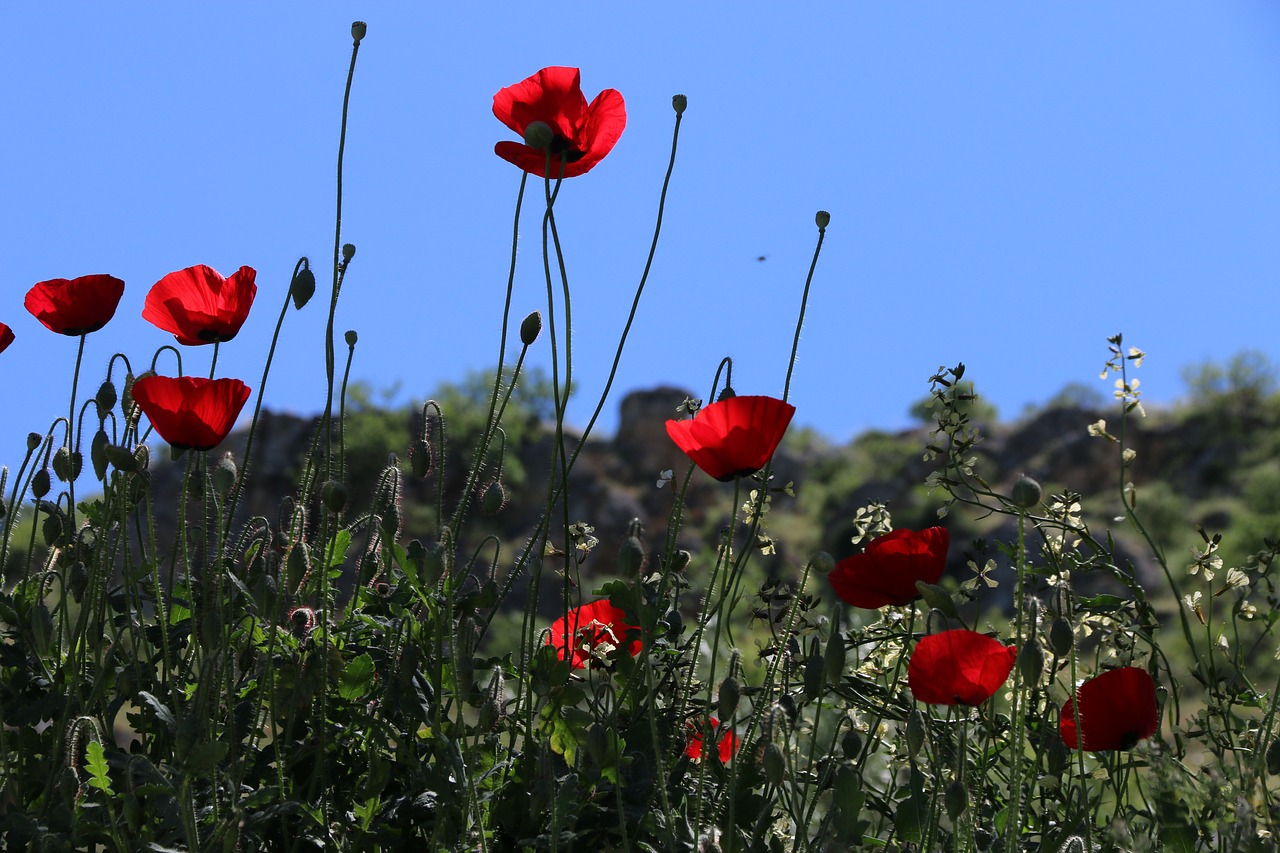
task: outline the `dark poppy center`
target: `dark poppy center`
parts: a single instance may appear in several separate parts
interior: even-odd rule
[[[222,335],[218,330],[210,328],[201,328],[196,336],[200,341],[208,343],[222,342],[230,339]]]
[[[549,147],[551,153],[563,159],[564,163],[573,163],[581,159],[586,154],[574,146],[572,140],[560,134],[555,134]]]
[[[1131,749],[1142,739],[1139,731],[1135,730],[1131,730],[1122,733],[1119,738],[1120,744],[1120,749],[1125,750]]]

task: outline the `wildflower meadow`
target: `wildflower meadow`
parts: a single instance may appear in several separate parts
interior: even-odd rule
[[[50,333],[29,345],[69,403],[52,425],[33,425],[20,465],[0,471],[0,837],[6,850],[216,851],[399,850],[560,851],[1276,851],[1280,667],[1275,660],[1277,538],[1260,535],[1237,565],[1225,565],[1211,531],[1189,564],[1147,527],[1127,426],[1144,414],[1135,374],[1145,354],[1118,334],[1099,344],[1099,364],[1116,384],[1112,415],[1085,428],[1110,453],[1118,512],[1109,523],[1136,535],[1161,576],[1154,589],[1069,485],[1053,490],[1026,476],[995,482],[983,468],[973,380],[963,366],[922,366],[933,426],[917,455],[928,461],[929,524],[895,525],[893,506],[873,501],[856,512],[853,537],[785,562],[769,514],[805,488],[774,474],[774,459],[804,401],[790,387],[811,290],[822,287],[821,250],[840,218],[816,211],[812,260],[782,311],[762,320],[792,342],[790,360],[769,377],[735,374],[732,358],[701,366],[707,390],[655,425],[686,459],[680,469],[650,472],[669,510],[665,530],[634,529],[606,564],[590,517],[576,514],[574,467],[611,395],[662,234],[669,189],[679,181],[679,136],[698,104],[678,93],[669,104],[631,103],[586,69],[549,66],[492,94],[494,152],[518,182],[505,313],[493,319],[497,358],[465,467],[449,470],[456,412],[432,399],[381,470],[356,472],[348,454],[349,370],[360,336],[336,327],[335,310],[359,254],[343,233],[341,183],[351,86],[367,25],[356,21],[337,149],[338,189],[332,257],[298,259],[288,281],[246,265],[226,276],[204,264],[154,274],[139,318],[116,311],[130,283],[104,273],[26,283],[24,306]],[[608,352],[575,348],[570,274],[555,207],[624,143],[629,110],[670,115],[671,159],[652,187],[655,223],[626,324]],[[242,502],[263,454],[256,440],[277,376],[271,371],[281,328],[299,311],[327,312],[323,354],[327,391],[291,492],[269,513],[246,514]],[[545,479],[534,536],[510,548],[484,525],[510,511],[508,446],[513,398],[534,347],[551,354]],[[226,376],[218,363],[251,312],[277,307],[279,320],[260,376]],[[156,352],[118,352],[105,365],[84,363],[84,341],[107,324],[152,324],[175,338]],[[714,544],[692,551],[681,540],[691,484],[703,483],[727,499]],[[525,314],[511,300],[517,250],[536,258],[546,302]],[[999,518],[1010,535],[975,545],[951,533],[957,517]],[[603,388],[579,388],[574,364],[584,358],[613,365]],[[182,470],[175,506],[162,506],[153,478],[162,463]],[[402,494],[412,480],[435,496],[424,513],[405,513]],[[598,399],[586,425],[565,421],[570,393]],[[78,352],[54,378],[57,336],[77,341]],[[0,322],[0,360],[16,355],[14,331]],[[237,422],[248,430],[241,454],[225,448]],[[946,570],[959,553],[974,554],[967,577]],[[372,497],[356,501],[355,480],[373,480]]]

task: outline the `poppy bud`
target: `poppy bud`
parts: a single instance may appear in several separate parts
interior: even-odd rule
[[[401,514],[398,506],[393,504],[386,509],[383,514],[380,521],[379,528],[383,535],[388,537],[394,539],[399,530],[401,519]]]
[[[846,655],[846,645],[844,635],[836,631],[828,642],[824,657],[824,670],[827,681],[831,683],[839,682],[843,674]]]
[[[28,451],[33,451],[39,446],[43,439],[43,436],[35,432],[30,432],[27,437],[26,444]]]
[[[424,479],[430,472],[432,467],[432,455],[429,443],[424,439],[419,439],[409,450],[409,456],[411,469],[414,475]]]
[[[299,542],[290,551],[286,563],[288,589],[295,590],[299,588],[310,571],[310,559],[309,548],[306,544]]]
[[[676,552],[672,559],[671,566],[672,570],[676,572],[681,572],[688,568],[691,561],[691,552],[682,549]]]
[[[944,802],[947,813],[953,822],[966,810],[968,803],[968,795],[967,790],[961,780],[955,779],[947,788],[944,794]]]
[[[1039,643],[1034,637],[1028,637],[1018,652],[1017,665],[1024,682],[1031,685],[1036,684],[1043,673],[1044,655]]]
[[[533,149],[548,150],[554,141],[554,130],[545,122],[538,120],[530,123],[526,126],[523,136],[525,144]]]
[[[687,108],[687,96],[683,94],[677,94],[672,96],[672,102],[673,108],[677,115],[682,115]]]
[[[1074,643],[1074,636],[1072,628],[1068,620],[1061,615],[1053,619],[1050,625],[1049,638],[1051,648],[1056,656],[1064,657],[1070,653]]]
[[[107,472],[108,461],[105,449],[110,442],[106,433],[100,426],[92,439],[90,456],[96,479],[105,480]]]
[[[346,487],[338,480],[330,480],[325,483],[321,490],[321,499],[326,508],[333,512],[340,512],[345,506],[348,495]]]
[[[308,267],[304,267],[293,278],[290,285],[290,293],[296,309],[300,310],[311,298],[314,294],[316,289],[316,280],[314,274]]]
[[[137,469],[137,463],[132,451],[126,447],[109,443],[104,449],[104,454],[108,462],[118,470],[125,472],[131,472]]]
[[[353,39],[356,44],[359,44],[366,34],[367,30],[367,24],[362,21],[354,21],[351,26],[351,32]]]
[[[732,720],[740,699],[741,690],[739,682],[732,676],[728,676],[721,682],[718,695],[718,712],[721,720]]]
[[[937,585],[918,580],[916,586],[926,604],[931,608],[940,612],[949,618],[958,618],[958,611],[952,598],[946,591]]]
[[[1035,480],[1024,475],[1013,485],[1011,497],[1014,504],[1024,509],[1028,509],[1039,504],[1042,497],[1042,486]]]
[[[423,562],[424,582],[434,585],[444,574],[446,570],[446,552],[443,544],[437,542],[425,547],[423,555]]]
[[[46,545],[52,547],[57,543],[62,533],[63,527],[61,519],[56,515],[47,515],[42,524],[42,532]]]
[[[494,481],[486,488],[481,501],[482,510],[488,516],[492,517],[497,515],[505,506],[507,499],[506,490],[500,481]]]
[[[348,347],[353,347],[357,344],[358,338],[358,333],[354,330],[347,330],[344,335],[344,339]]]
[[[356,247],[351,243],[344,243],[341,248],[342,264],[347,264],[352,260],[356,252]]]
[[[812,569],[820,574],[826,575],[834,569],[836,564],[833,556],[827,552],[823,551],[819,551],[812,556],[810,562]]]
[[[824,210],[819,210],[815,215],[815,220],[817,227],[821,230],[825,229],[829,224],[830,220],[830,213]]]
[[[628,536],[619,548],[618,563],[620,573],[627,577],[638,577],[644,567],[645,555],[643,547],[639,539],[634,536]]]
[[[1280,775],[1280,739],[1273,739],[1266,752],[1266,767],[1268,772],[1272,775]]]
[[[42,498],[50,491],[51,485],[51,479],[47,469],[42,468],[33,475],[31,488],[32,494],[37,498]]]
[[[813,700],[820,696],[824,682],[825,672],[825,662],[822,656],[814,654],[805,659],[803,674],[803,694],[806,700]]]
[[[1070,759],[1070,752],[1061,738],[1050,738],[1046,752],[1046,765],[1049,776],[1059,778],[1065,773]]]
[[[683,618],[678,609],[672,609],[665,618],[665,622],[667,626],[667,636],[672,639],[678,639],[683,632]]]
[[[71,451],[64,446],[58,449],[53,458],[52,463],[54,472],[60,481],[68,481],[75,480],[79,475],[82,464],[82,457],[80,453]]]
[[[841,747],[846,758],[851,759],[856,759],[861,752],[862,746],[862,738],[859,732],[851,728],[841,739]]]
[[[542,319],[539,311],[532,311],[522,322],[520,328],[520,336],[522,344],[526,346],[530,346],[535,342],[539,335],[542,328]]]
[[[227,496],[234,486],[238,474],[237,467],[230,453],[225,453],[215,467],[212,476],[215,491],[223,498]]]
[[[925,736],[925,725],[922,716],[918,710],[913,709],[907,716],[906,724],[906,740],[909,755],[913,758],[917,756],[923,744]]]
[[[786,767],[786,760],[785,755],[781,749],[776,743],[770,742],[765,748],[762,759],[764,774],[769,783],[775,786],[781,785],[784,778]]]
[[[717,397],[717,402],[728,400],[737,397],[736,391],[730,386],[727,384]]]
[[[111,410],[117,401],[117,394],[114,384],[108,379],[101,384],[95,396],[95,400],[100,416]]]

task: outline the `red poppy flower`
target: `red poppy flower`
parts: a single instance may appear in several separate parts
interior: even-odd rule
[[[931,584],[937,584],[945,568],[949,539],[949,532],[943,527],[932,527],[918,532],[905,529],[895,530],[870,542],[861,554],[856,554],[839,562],[828,577],[835,592],[845,602],[860,608],[876,609],[889,605],[903,605],[920,597],[915,582],[922,580]]]
[[[735,732],[731,729],[723,735],[719,741],[718,755],[721,763],[726,764],[732,759],[738,748],[739,742]],[[691,734],[690,739],[685,751],[685,755],[694,760],[701,760],[703,752],[703,732],[697,725],[690,723]],[[709,721],[711,730],[715,731],[719,725],[719,721],[713,716]]]
[[[15,336],[10,327],[0,322],[0,352],[2,352],[15,340]]]
[[[1006,646],[995,639],[967,629],[954,629],[923,637],[918,643],[911,657],[908,669],[908,683],[916,699],[927,704],[944,705],[961,704],[975,706],[989,699],[1006,681],[1014,665],[1017,652],[1016,646]]]
[[[613,89],[605,89],[588,105],[580,87],[580,69],[554,66],[545,68],[517,84],[501,89],[493,98],[493,113],[505,125],[523,137],[531,123],[541,121],[551,129],[549,175],[547,171],[547,151],[520,142],[501,141],[495,144],[495,153],[528,173],[541,177],[573,177],[586,173],[606,156],[620,137],[627,122],[623,96]]]
[[[198,345],[231,340],[236,336],[245,320],[256,295],[256,270],[245,265],[227,279],[207,265],[197,265],[168,274],[155,284],[146,296],[142,317],[161,329],[172,333],[182,345]]]
[[[1151,737],[1158,730],[1158,712],[1154,680],[1147,671],[1136,667],[1124,667],[1105,672],[1083,683],[1073,699],[1068,699],[1060,713],[1060,734],[1065,744],[1072,749],[1077,748],[1078,726],[1075,710],[1078,704],[1083,730],[1083,749],[1092,752],[1129,749],[1139,741]]]
[[[667,433],[680,449],[707,474],[720,481],[731,481],[736,477],[750,475],[764,466],[777,448],[795,412],[795,407],[781,400],[766,396],[735,396],[701,408],[692,419],[666,421]]]
[[[604,598],[573,609],[569,612],[567,621],[568,649],[566,649],[566,618],[557,619],[551,626],[546,643],[557,648],[560,660],[571,659],[574,669],[587,667],[589,661],[618,647],[625,647],[626,653],[633,656],[640,652],[642,645],[637,636],[639,629],[626,623],[624,613]]]
[[[159,434],[171,446],[181,449],[210,450],[225,439],[250,394],[250,389],[239,379],[212,379],[188,376],[175,378],[152,375],[140,378],[132,386],[132,397]]]
[[[51,331],[70,336],[77,336],[101,329],[113,316],[123,293],[124,282],[110,275],[100,274],[79,277],[71,280],[57,279],[39,282],[27,292],[24,302],[26,309]]]

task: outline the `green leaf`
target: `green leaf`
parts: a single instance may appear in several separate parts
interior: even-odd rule
[[[363,653],[349,662],[344,668],[341,677],[339,687],[339,695],[344,699],[351,701],[357,700],[364,696],[370,691],[375,670],[375,665],[370,653]]]
[[[109,796],[114,796],[110,783],[108,765],[105,757],[104,747],[100,741],[90,740],[86,748],[86,766],[90,776],[89,785],[102,791]]]
[[[895,819],[895,830],[899,840],[910,843],[918,843],[922,841],[926,818],[926,810],[923,802],[914,795],[912,795],[898,804]]]
[[[352,539],[350,531],[343,529],[337,532],[331,541],[328,550],[329,555],[328,566],[330,568],[340,567],[345,559],[346,553],[351,543]]]

